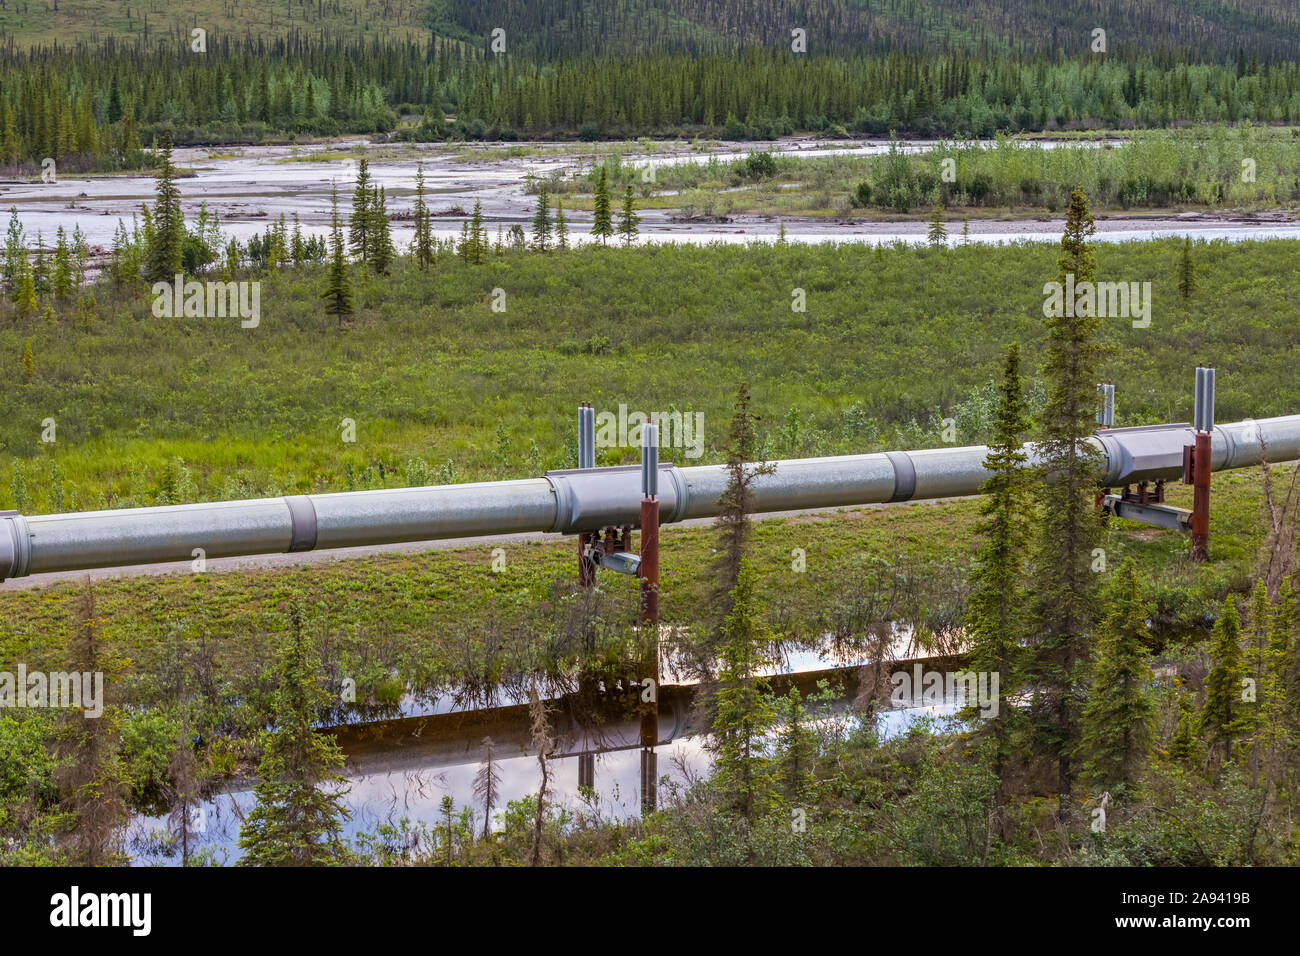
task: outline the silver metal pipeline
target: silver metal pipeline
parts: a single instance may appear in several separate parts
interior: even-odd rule
[[[642,490],[641,465],[553,471],[534,479],[272,498],[229,502],[37,516],[0,512],[0,580],[38,573],[185,561],[201,555],[210,558],[341,548],[525,532],[578,532],[639,525]],[[778,461],[773,472],[754,479],[756,513],[976,495],[987,476],[984,445]],[[1104,459],[1102,484],[1112,486],[1181,476],[1184,446],[1195,442],[1191,424],[1103,430],[1090,440]],[[1300,415],[1213,426],[1213,471],[1230,469],[1300,458]],[[682,467],[660,462],[657,471],[661,524],[715,516],[728,476],[724,465]],[[1028,446],[1031,464],[1039,459],[1034,445]]]

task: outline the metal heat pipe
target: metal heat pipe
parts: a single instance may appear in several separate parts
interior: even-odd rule
[[[634,466],[556,471],[531,479],[38,516],[0,513],[0,580],[32,574],[191,560],[199,548],[206,559],[525,532],[581,533],[640,524],[641,466]],[[754,480],[756,513],[975,495],[986,477],[983,446],[778,461],[774,472]],[[1108,429],[1089,440],[1105,459],[1101,483],[1107,487],[1182,475],[1183,447],[1196,441],[1191,424]],[[1300,415],[1213,426],[1212,471],[1259,465],[1266,457],[1275,463],[1300,458]],[[661,462],[658,472],[660,520],[664,523],[714,516],[728,477],[725,465],[680,467]],[[1038,459],[1033,445],[1025,446],[1032,463]]]

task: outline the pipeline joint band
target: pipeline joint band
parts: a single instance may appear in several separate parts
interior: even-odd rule
[[[316,511],[310,497],[303,495],[297,496],[286,496],[284,500],[289,509],[291,521],[291,541],[288,553],[312,550],[316,547],[318,529]]]
[[[911,499],[916,489],[916,472],[911,457],[905,452],[885,452],[886,456],[892,464],[894,471],[894,490],[889,502],[905,501]]]
[[[30,533],[25,518],[16,511],[2,511],[0,515],[0,581],[10,578],[26,576],[30,573],[31,553]]]

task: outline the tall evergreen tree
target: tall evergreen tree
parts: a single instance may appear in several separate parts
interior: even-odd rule
[[[549,194],[544,181],[539,187],[536,210],[532,221],[534,249],[540,252],[547,252],[550,248],[552,229],[552,223],[549,202]]]
[[[363,268],[370,267],[372,255],[372,231],[373,219],[369,210],[373,194],[367,158],[362,157],[359,161],[357,178],[353,194],[352,209],[349,225],[349,247],[355,259]]]
[[[775,473],[775,464],[754,463],[758,449],[757,423],[750,407],[750,392],[743,381],[738,387],[726,451],[728,480],[726,488],[721,496],[715,526],[720,538],[715,567],[714,606],[718,621],[730,612],[731,596],[738,583],[740,568],[746,553],[750,529],[749,515],[754,507],[754,482],[759,476]]]
[[[1097,783],[1121,795],[1132,792],[1152,747],[1152,725],[1156,710],[1149,689],[1154,680],[1144,640],[1147,634],[1147,613],[1136,563],[1129,557],[1116,573],[1106,596],[1106,613],[1099,632],[1091,685],[1082,720],[1082,750],[1086,757],[1084,769]]]
[[[789,692],[777,702],[777,714],[780,723],[776,742],[775,775],[778,785],[787,800],[796,800],[804,795],[812,781],[812,772],[818,750],[816,736],[809,724],[807,712],[803,705],[802,698],[797,688],[791,688]]]
[[[1279,654],[1277,691],[1283,724],[1292,736],[1294,746],[1291,752],[1293,759],[1300,754],[1300,634],[1297,626],[1300,621],[1300,612],[1297,608],[1297,596],[1289,580],[1284,580],[1279,588],[1273,622],[1275,635],[1274,646]]]
[[[1178,716],[1175,733],[1170,743],[1168,754],[1170,759],[1181,764],[1193,764],[1197,761],[1200,751],[1200,743],[1197,731],[1199,720],[1193,706],[1192,694],[1180,689],[1176,690]]]
[[[335,315],[337,324],[341,327],[344,315],[351,315],[353,311],[351,288],[344,248],[343,232],[339,211],[337,184],[332,187],[331,226],[331,259],[328,274],[328,286],[321,296],[328,301],[327,311]]]
[[[1096,386],[1102,350],[1098,342],[1099,319],[1085,310],[1062,309],[1059,317],[1049,318],[1044,368],[1048,397],[1039,419],[1040,491],[1037,538],[1031,562],[1031,609],[1032,661],[1028,676],[1036,688],[1030,712],[1040,753],[1056,759],[1061,816],[1064,820],[1077,770],[1071,759],[1077,745],[1082,701],[1079,693],[1096,606],[1097,575],[1091,568],[1101,526],[1093,505],[1100,469],[1099,454],[1086,439],[1094,432],[1097,397]],[[1096,230],[1082,189],[1072,193],[1059,263],[1061,284],[1072,274],[1076,283],[1095,281],[1095,253],[1088,239]]]
[[[57,230],[51,278],[51,288],[54,295],[62,301],[71,297],[76,288],[74,263],[64,228],[61,224]]]
[[[629,182],[626,187],[619,223],[619,232],[622,237],[625,246],[630,246],[639,233],[638,226],[641,220],[635,211],[632,187]]]
[[[972,575],[972,590],[966,627],[970,648],[970,670],[999,675],[999,696],[996,713],[974,724],[974,734],[988,742],[993,774],[999,779],[998,806],[1003,804],[1013,733],[1022,720],[1020,709],[1004,704],[1019,693],[1023,664],[1024,610],[1026,554],[1032,505],[1024,442],[1029,425],[1021,373],[1019,344],[1014,343],[1008,348],[995,412],[994,433],[983,464],[989,475],[981,486],[981,520],[976,533],[982,541]]]
[[[611,206],[606,167],[602,164],[594,198],[593,224],[591,234],[600,238],[602,245],[614,234],[611,213]]]
[[[472,213],[469,225],[469,242],[467,256],[468,261],[473,264],[480,264],[487,253],[488,240],[482,210],[481,200],[476,200]]]
[[[386,192],[383,186],[373,190],[368,206],[368,214],[371,220],[369,227],[370,263],[374,274],[387,274],[396,253],[391,238],[390,222],[386,206]]]
[[[556,221],[555,226],[556,248],[562,251],[568,249],[569,245],[568,239],[569,229],[563,207],[563,203],[562,198],[557,201]]]
[[[344,802],[343,754],[333,738],[314,729],[318,712],[326,705],[329,695],[321,685],[315,645],[305,629],[299,608],[290,609],[290,631],[278,650],[274,729],[266,733],[255,792],[257,803],[242,825],[238,844],[245,852],[239,864],[269,866],[346,864],[352,859],[341,830],[351,814]]]
[[[425,198],[425,183],[422,161],[417,165],[416,184],[416,198],[414,206],[414,248],[416,263],[422,271],[427,271],[434,259],[430,214]]]
[[[5,249],[3,276],[5,293],[16,303],[20,273],[27,262],[27,250],[24,230],[19,220],[16,207],[11,207]],[[119,221],[119,228],[123,228]]]
[[[39,230],[33,251],[32,272],[35,291],[38,297],[48,296],[51,290],[50,277],[50,263],[43,244],[43,235]]]
[[[150,282],[171,282],[182,270],[182,254],[185,230],[179,190],[176,184],[176,170],[172,160],[173,141],[170,131],[164,131],[156,173],[156,201],[152,216],[152,231],[145,258],[145,277]]]
[[[769,639],[756,593],[756,573],[748,561],[743,561],[739,570],[737,584],[731,595],[731,609],[722,629],[723,639],[719,648],[720,668],[715,717],[712,726],[717,756],[713,784],[727,808],[751,820],[764,811],[771,790],[767,760],[764,753],[764,738],[775,717],[770,700],[761,687],[758,671],[771,663],[764,657],[763,648]]]
[[[1210,653],[1213,664],[1206,680],[1206,698],[1200,717],[1199,730],[1211,748],[1221,748],[1221,760],[1226,763],[1233,759],[1234,743],[1240,740],[1249,725],[1242,696],[1244,671],[1240,641],[1240,623],[1234,597],[1230,595],[1225,601],[1220,615],[1213,628]]]

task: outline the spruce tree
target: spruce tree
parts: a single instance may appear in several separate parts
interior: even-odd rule
[[[1213,664],[1206,680],[1206,699],[1200,715],[1199,731],[1211,748],[1221,748],[1221,758],[1225,764],[1233,759],[1234,743],[1239,740],[1249,725],[1242,696],[1244,671],[1240,641],[1240,624],[1234,597],[1230,595],[1226,600],[1212,631],[1210,654]]]
[[[24,230],[19,220],[16,207],[11,207],[5,247],[5,254],[3,274],[4,290],[11,300],[16,302],[20,272],[27,260],[27,250]],[[119,230],[124,228],[119,221]]]
[[[1292,749],[1292,759],[1300,752],[1300,636],[1297,632],[1297,624],[1300,617],[1296,601],[1297,596],[1288,578],[1279,588],[1273,622],[1275,636],[1273,643],[1279,655],[1278,664],[1278,685],[1277,690],[1282,721],[1297,746]]]
[[[276,669],[278,687],[274,695],[274,728],[265,734],[263,755],[258,768],[259,781],[253,789],[258,801],[241,826],[239,845],[245,852],[239,864],[269,866],[346,864],[352,858],[341,831],[351,812],[344,804],[343,754],[333,738],[314,729],[318,712],[328,703],[328,693],[322,688],[315,644],[305,630],[300,609],[290,608],[290,630],[279,648]]]
[[[57,230],[51,278],[51,288],[54,295],[62,301],[71,297],[76,287],[75,269],[71,248],[68,244],[64,228],[60,225]]]
[[[358,173],[353,195],[351,215],[349,225],[349,247],[355,260],[364,268],[370,266],[372,254],[372,235],[371,231],[373,220],[370,214],[370,205],[373,193],[367,160],[363,156],[358,163]]]
[[[1008,764],[1012,751],[1012,734],[1023,718],[1019,710],[1004,704],[1019,692],[1023,667],[1025,572],[1032,503],[1023,443],[1029,426],[1021,374],[1019,345],[1014,342],[1007,351],[995,412],[994,433],[983,464],[989,475],[981,486],[980,523],[975,531],[981,543],[972,575],[972,590],[966,627],[970,648],[970,670],[999,675],[999,696],[996,713],[973,724],[973,735],[988,742],[993,774],[999,779],[999,807],[1004,797]],[[972,721],[978,716],[972,711],[964,715]]]
[[[630,246],[639,233],[638,226],[641,220],[635,211],[632,187],[629,182],[626,188],[623,204],[619,221],[619,232],[622,237],[625,246]]]
[[[462,226],[461,233],[456,245],[456,255],[464,262],[470,262],[471,243],[469,227],[469,221],[463,221]]]
[[[22,365],[25,382],[31,382],[35,375],[35,363],[32,349],[31,340],[27,339],[25,343],[22,361]]]
[[[333,186],[332,193],[331,230],[331,259],[328,275],[328,285],[322,296],[328,303],[327,311],[335,315],[337,324],[341,327],[344,316],[352,314],[353,310],[350,282],[344,248],[343,231],[339,213],[337,184]]]
[[[416,184],[416,198],[414,206],[414,248],[416,263],[422,271],[427,271],[434,259],[430,217],[430,213],[425,198],[425,184],[422,161],[417,165]]]
[[[74,282],[76,290],[80,290],[85,283],[86,271],[90,257],[89,245],[79,225],[75,225],[71,245],[74,270]]]
[[[172,161],[172,136],[170,131],[164,131],[156,176],[156,199],[152,217],[152,232],[145,257],[145,277],[150,283],[171,282],[182,270],[182,253],[185,229],[179,189],[176,184],[176,170]]]
[[[542,182],[538,193],[536,210],[532,221],[533,235],[533,246],[535,250],[543,253],[548,251],[551,241],[552,224],[549,203],[549,195],[546,185]]]
[[[1247,639],[1243,662],[1243,672],[1255,687],[1255,701],[1244,701],[1243,715],[1246,734],[1253,738],[1252,757],[1252,784],[1254,784],[1259,768],[1259,733],[1263,724],[1265,701],[1270,695],[1272,680],[1276,675],[1271,645],[1273,611],[1264,578],[1257,579],[1252,596]]]
[[[1193,706],[1192,695],[1181,689],[1176,690],[1178,715],[1175,733],[1169,747],[1168,755],[1171,760],[1183,764],[1191,765],[1197,763],[1200,756],[1200,741],[1197,733],[1198,717]]]
[[[591,234],[600,238],[602,245],[613,235],[613,227],[609,189],[608,188],[606,167],[602,164],[594,199],[593,225],[591,230]]]
[[[1287,721],[1288,699],[1286,679],[1287,654],[1290,648],[1294,623],[1294,602],[1289,579],[1284,578],[1279,584],[1275,600],[1268,607],[1266,619],[1261,621],[1258,609],[1251,624],[1255,636],[1251,663],[1260,675],[1258,679],[1258,714],[1255,722],[1254,745],[1252,752],[1252,785],[1257,784],[1260,770],[1264,770],[1267,778],[1271,778],[1277,768],[1278,757],[1287,754]],[[1267,633],[1261,640],[1258,634],[1261,625],[1266,625]]]
[[[555,226],[556,248],[562,251],[567,250],[569,246],[568,239],[569,230],[566,217],[564,212],[562,198],[557,201],[556,221]]]
[[[1094,432],[1097,397],[1096,386],[1102,351],[1097,339],[1100,322],[1095,315],[1068,314],[1086,310],[1062,309],[1061,317],[1049,318],[1043,373],[1047,386],[1047,402],[1039,418],[1040,490],[1036,541],[1031,560],[1030,628],[1032,659],[1027,677],[1036,689],[1030,712],[1039,752],[1057,762],[1061,818],[1065,818],[1077,769],[1071,759],[1077,744],[1082,701],[1079,694],[1096,607],[1097,574],[1092,570],[1093,552],[1100,538],[1101,524],[1093,506],[1101,467],[1098,451],[1086,440]],[[1082,189],[1074,189],[1061,245],[1060,282],[1072,273],[1076,283],[1095,280],[1095,252],[1087,240],[1096,230]]]
[[[771,662],[764,657],[763,648],[769,639],[756,594],[757,575],[748,561],[743,561],[739,570],[736,586],[731,595],[731,609],[722,628],[723,639],[719,649],[719,686],[712,729],[717,758],[712,784],[726,808],[752,820],[764,810],[770,791],[767,760],[764,754],[764,736],[775,719],[770,700],[763,691],[757,672]]]
[[[944,215],[944,207],[940,204],[936,204],[932,209],[927,236],[927,241],[931,248],[944,248],[947,244],[947,233]]]
[[[487,253],[488,240],[482,212],[481,200],[476,200],[469,226],[469,232],[468,261],[473,264],[480,264]]]
[[[388,273],[396,253],[391,238],[390,223],[386,207],[386,190],[382,186],[372,191],[368,212],[371,221],[369,227],[370,263],[373,272],[378,275]]]
[[[38,231],[37,237],[33,253],[32,271],[34,287],[38,298],[48,296],[50,292],[50,263],[43,246],[43,235]]]
[[[750,407],[750,392],[743,382],[738,386],[726,453],[727,485],[718,502],[718,512],[714,526],[720,534],[714,569],[716,576],[713,605],[718,622],[730,612],[731,595],[738,584],[740,568],[746,553],[750,529],[749,515],[754,507],[754,482],[760,476],[774,473],[775,465],[754,462],[758,451],[757,423]]]
[[[1155,706],[1148,689],[1154,680],[1144,640],[1147,634],[1147,612],[1136,563],[1129,557],[1115,574],[1105,599],[1106,613],[1099,632],[1090,689],[1082,720],[1082,749],[1085,756],[1084,770],[1097,784],[1111,790],[1119,796],[1132,791],[1150,753]]]
[[[787,800],[798,800],[805,794],[813,779],[812,772],[818,749],[816,736],[809,724],[808,714],[803,705],[802,698],[797,688],[791,688],[788,694],[777,701],[777,715],[780,722],[776,745],[775,774],[778,785]]]

